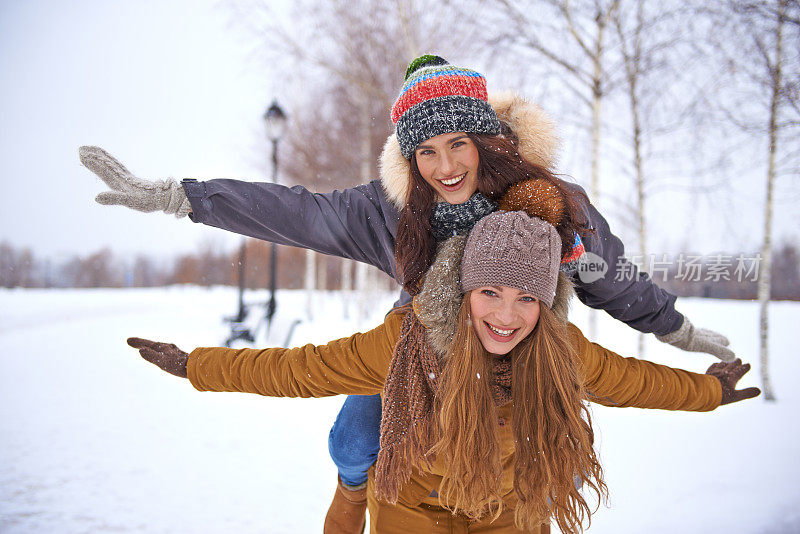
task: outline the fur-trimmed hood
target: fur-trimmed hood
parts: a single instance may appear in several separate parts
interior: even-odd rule
[[[552,170],[555,166],[560,142],[555,132],[555,126],[551,118],[537,105],[528,101],[514,92],[507,91],[489,94],[488,100],[502,122],[506,122],[519,139],[519,151],[522,157],[531,162]],[[398,209],[402,210],[408,199],[410,179],[410,162],[403,156],[395,133],[386,140],[380,159],[380,175],[382,185],[388,197]]]
[[[434,260],[425,277],[421,292],[413,298],[413,308],[414,312],[427,329],[428,340],[440,356],[447,354],[447,350],[456,332],[458,311],[463,299],[460,276],[461,262],[467,239],[467,235],[458,235],[450,238],[439,245]],[[552,310],[558,319],[567,322],[569,304],[574,292],[572,283],[563,271],[559,271],[555,295]]]

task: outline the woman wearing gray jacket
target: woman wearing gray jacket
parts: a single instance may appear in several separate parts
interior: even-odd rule
[[[552,123],[538,107],[511,93],[488,95],[483,76],[471,70],[452,66],[437,56],[423,56],[412,63],[391,115],[397,131],[388,139],[381,157],[381,178],[353,188],[320,195],[298,187],[222,179],[200,182],[192,179],[151,182],[137,178],[99,147],[80,147],[80,160],[112,189],[97,196],[98,203],[122,205],[145,212],[160,211],[244,235],[281,244],[302,247],[371,264],[398,280],[404,287],[399,303],[404,305],[416,291],[433,257],[437,241],[458,233],[468,233],[475,221],[498,208],[496,201],[508,186],[531,177],[540,185],[535,191],[522,191],[541,203],[559,195],[584,215],[582,220],[572,220],[558,229],[564,243],[562,268],[574,281],[579,299],[589,306],[603,310],[641,332],[654,333],[659,339],[684,350],[710,353],[727,362],[735,358],[724,335],[695,327],[675,307],[676,297],[657,287],[647,274],[638,272],[624,257],[624,247],[578,185],[565,182],[551,175],[557,146]],[[377,456],[379,444],[380,397],[349,396],[331,432],[330,449],[341,478],[326,522],[325,532],[359,532],[364,521],[366,471]],[[605,262],[605,276],[593,280],[579,272],[587,256],[594,264]],[[633,274],[626,278],[615,276],[619,272]]]

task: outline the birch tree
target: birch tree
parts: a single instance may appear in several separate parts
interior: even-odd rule
[[[648,148],[657,137],[671,135],[676,126],[674,119],[663,119],[676,116],[676,101],[667,101],[666,86],[675,84],[679,77],[672,66],[676,64],[675,57],[682,54],[677,45],[686,39],[682,27],[686,12],[673,9],[663,2],[654,3],[643,0],[622,0],[611,16],[618,50],[619,69],[612,67],[612,71],[622,71],[623,82],[619,84],[627,104],[629,124],[623,137],[630,153],[630,170],[634,187],[633,211],[638,247],[636,257],[644,258],[640,268],[652,276],[651,264],[647,260],[649,252],[647,216],[651,174],[646,171],[650,152]],[[639,355],[645,355],[645,334],[638,334]],[[668,108],[667,113],[659,113],[664,107]],[[668,85],[663,80],[671,80]]]
[[[562,81],[572,98],[589,112],[590,152],[590,179],[589,196],[596,204],[600,199],[600,171],[603,117],[603,102],[607,95],[609,30],[611,18],[619,7],[619,0],[545,0],[522,2],[515,0],[500,0],[493,8],[499,12],[499,20],[495,24],[500,34],[493,40],[495,45],[502,44],[516,51],[529,54],[537,60],[544,60],[564,76]],[[589,336],[596,337],[596,314],[590,313]]]
[[[636,0],[634,8],[633,27],[630,32],[623,28],[624,23],[621,14],[625,10],[619,10],[613,15],[613,19],[620,45],[627,86],[627,93],[630,110],[630,142],[632,153],[632,162],[635,179],[636,199],[635,204],[639,250],[639,256],[645,258],[648,250],[647,245],[645,194],[645,181],[642,150],[642,127],[640,91],[640,79],[644,73],[643,65],[644,61],[643,52],[644,0]],[[638,356],[643,356],[645,352],[644,335],[640,333],[638,337]]]
[[[601,155],[601,133],[603,121],[603,100],[607,96],[609,31],[609,24],[619,5],[619,0],[540,0],[536,2],[522,2],[510,0],[500,0],[496,7],[502,22],[498,25],[499,35],[495,41],[509,45],[517,51],[530,54],[538,60],[542,59],[565,76],[565,86],[575,100],[587,109],[590,115],[589,126],[591,141],[590,156],[590,194],[594,202],[598,200],[600,193],[599,174]]]
[[[720,20],[730,21],[731,32],[735,39],[735,48],[727,50],[733,76],[747,89],[744,98],[730,103],[723,110],[728,121],[747,134],[762,141],[764,148],[765,195],[758,285],[759,315],[759,352],[762,386],[765,400],[774,401],[776,397],[771,384],[769,368],[769,304],[772,283],[773,223],[777,182],[780,176],[798,176],[798,149],[796,141],[800,125],[800,111],[797,104],[797,85],[800,78],[800,56],[797,48],[800,32],[797,22],[800,9],[798,2],[790,0],[772,0],[765,2],[732,0],[726,2]]]
[[[736,6],[743,13],[753,13],[763,18],[767,24],[765,35],[754,31],[751,35],[762,60],[765,71],[765,86],[768,90],[769,98],[769,108],[766,131],[768,139],[768,147],[764,215],[763,238],[761,250],[762,263],[758,284],[758,296],[760,312],[759,347],[762,387],[767,401],[775,401],[769,373],[769,353],[768,336],[769,332],[768,305],[770,298],[772,267],[772,228],[775,184],[777,173],[777,158],[780,150],[779,141],[783,132],[788,126],[783,120],[783,111],[791,101],[787,99],[787,90],[784,72],[788,59],[784,50],[784,36],[787,24],[785,19],[791,3],[786,0],[775,0],[770,6],[747,4]],[[796,68],[797,55],[792,66]]]

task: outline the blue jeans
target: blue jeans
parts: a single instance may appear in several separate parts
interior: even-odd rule
[[[341,481],[348,486],[357,486],[367,481],[367,470],[377,460],[380,445],[381,399],[378,394],[370,396],[348,396],[343,405],[329,434],[329,452],[337,468]]]

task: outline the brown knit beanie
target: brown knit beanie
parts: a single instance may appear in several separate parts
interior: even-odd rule
[[[478,222],[469,235],[464,252],[461,268],[462,291],[466,292],[483,286],[498,285],[513,287],[530,293],[551,308],[556,290],[561,254],[561,240],[556,230],[552,225],[537,217],[532,217],[522,211],[508,212],[498,212],[485,217]]]

